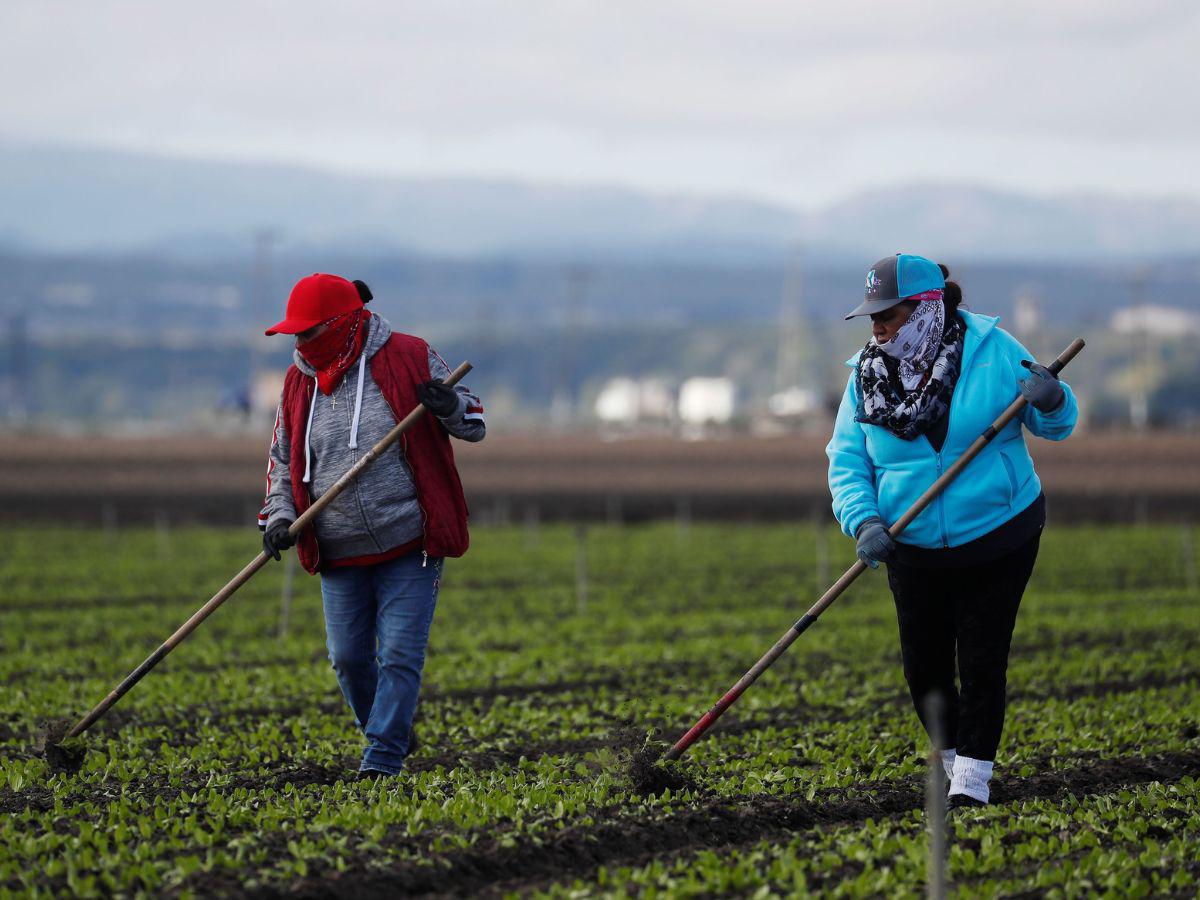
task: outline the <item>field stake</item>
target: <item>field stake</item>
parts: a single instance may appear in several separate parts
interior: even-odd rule
[[[535,503],[531,503],[525,507],[525,513],[524,518],[527,549],[534,549],[538,547],[540,543],[540,507]]]
[[[586,613],[588,602],[588,559],[587,552],[588,534],[586,526],[581,524],[576,529],[576,590],[577,612],[580,616]]]
[[[118,516],[116,507],[110,500],[103,504],[101,511],[102,525],[104,533],[111,538],[115,537],[118,527]]]
[[[686,543],[690,538],[692,515],[690,496],[685,495],[679,495],[676,500],[676,538],[679,543]]]
[[[606,518],[608,526],[623,526],[624,520],[622,500],[619,495],[611,494],[606,497]]]
[[[930,746],[927,762],[926,815],[929,837],[926,878],[926,896],[932,900],[942,900],[946,896],[945,871],[946,845],[946,819],[947,795],[944,770],[941,753],[946,744],[942,730],[942,718],[944,707],[944,699],[939,691],[933,690],[927,696],[925,702],[925,718],[929,726]]]
[[[282,641],[287,638],[290,622],[290,615],[293,598],[295,572],[298,562],[296,553],[288,553],[284,560],[284,570],[281,591],[281,602],[278,632],[278,639]]]
[[[668,760],[678,759],[790,646],[868,567],[861,560],[857,560],[809,609],[663,756]],[[972,444],[912,505],[888,530],[892,537],[898,537],[919,514],[938,496],[1011,420],[1020,415],[1026,404],[1025,396],[1018,396],[1005,410]],[[1047,368],[1056,375],[1084,348],[1086,342],[1077,338]]]
[[[65,737],[72,738],[80,735],[104,715],[112,706],[272,558],[264,551],[259,552],[241,571],[196,612],[85,716],[66,733]],[[302,514],[290,526],[289,533],[295,537],[368,466],[390,447],[421,418],[426,409],[422,404],[412,410]],[[473,368],[469,362],[464,362],[443,382],[450,386],[456,385]]]
[[[816,586],[818,590],[823,585],[828,583],[830,566],[829,543],[828,529],[815,507],[811,518],[814,535],[815,565]]]
[[[1184,567],[1184,579],[1187,589],[1194,592],[1197,588],[1197,568],[1196,564],[1194,535],[1192,526],[1189,522],[1180,528],[1181,545]]]
[[[171,547],[169,523],[166,511],[158,510],[155,516],[155,533],[159,556],[165,559],[171,557]]]

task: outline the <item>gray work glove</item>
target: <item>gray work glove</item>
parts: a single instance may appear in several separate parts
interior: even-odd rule
[[[283,551],[293,546],[296,542],[296,538],[289,534],[288,530],[292,524],[292,520],[280,519],[270,525],[263,534],[263,544],[264,552],[278,561]]]
[[[1043,413],[1049,413],[1059,408],[1065,400],[1065,392],[1058,378],[1045,367],[1029,360],[1022,360],[1021,365],[1030,371],[1030,376],[1018,381],[1020,392],[1033,407]]]
[[[895,551],[895,544],[881,517],[873,516],[861,523],[856,533],[857,542],[856,551],[859,558],[871,568],[877,568],[880,561],[886,560]]]
[[[451,416],[458,410],[459,402],[459,396],[454,387],[448,386],[439,381],[433,380],[418,385],[418,395],[420,402],[438,417],[443,418]]]

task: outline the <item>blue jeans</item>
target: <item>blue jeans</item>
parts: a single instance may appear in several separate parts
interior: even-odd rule
[[[360,767],[395,774],[401,771],[407,753],[420,686],[429,632],[435,609],[443,560],[431,557],[424,567],[422,555],[416,552],[378,565],[332,569],[322,572],[322,592],[329,654],[342,691],[369,743]]]

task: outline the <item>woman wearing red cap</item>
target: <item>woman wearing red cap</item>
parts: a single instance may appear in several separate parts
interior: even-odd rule
[[[897,612],[904,672],[919,717],[940,741],[951,807],[985,805],[1004,720],[1007,660],[1019,604],[1035,563],[1045,519],[1045,500],[1022,431],[1055,441],[1070,436],[1079,415],[1072,389],[1029,358],[1028,352],[993,318],[959,309],[962,292],[945,267],[917,255],[900,254],[878,261],[867,274],[865,301],[846,317],[870,316],[873,336],[847,364],[852,370],[827,450],[834,512],[845,534],[857,540],[857,555],[872,568],[885,561]],[[895,542],[888,529],[1020,394],[1029,401],[1022,415],[1008,424]],[[940,697],[940,722],[928,721],[930,693]]]
[[[398,774],[411,747],[412,724],[444,557],[460,557],[468,547],[467,508],[448,437],[479,442],[485,435],[482,403],[467,388],[442,385],[451,370],[423,339],[393,331],[387,321],[364,308],[372,296],[364,282],[316,273],[299,281],[290,295],[285,319],[265,332],[296,335],[294,362],[287,372],[270,446],[266,498],[259,517],[265,551],[276,559],[294,543],[305,570],[321,574],[328,649],[341,689],[368,741],[359,772],[366,778]],[[362,456],[359,447],[370,448],[419,402],[431,410],[395,446],[363,471],[297,538],[290,537],[288,527]]]

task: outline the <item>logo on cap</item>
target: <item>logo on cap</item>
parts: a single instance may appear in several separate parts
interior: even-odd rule
[[[867,290],[870,290],[879,284],[880,280],[876,275],[876,270],[872,269],[867,273],[865,286]]]

